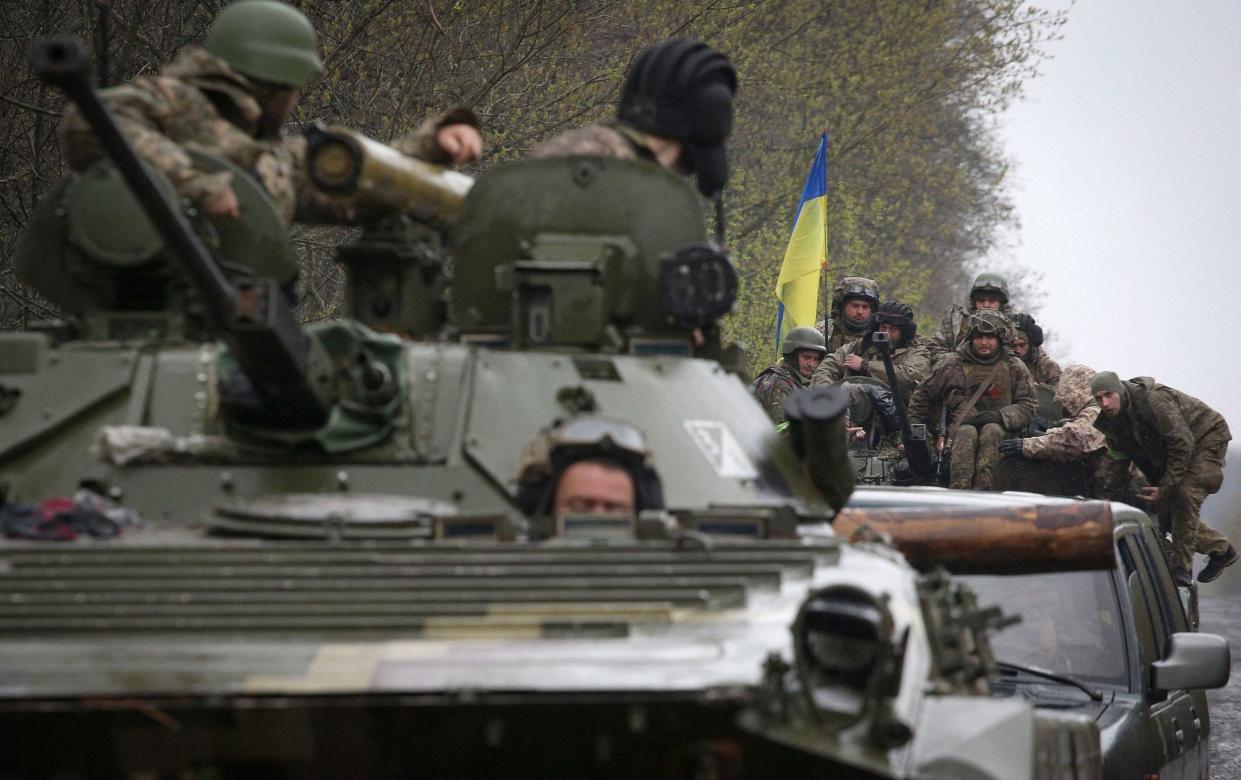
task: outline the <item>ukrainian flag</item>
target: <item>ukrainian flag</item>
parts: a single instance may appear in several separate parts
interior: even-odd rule
[[[775,293],[779,302],[776,329],[776,351],[779,356],[781,340],[789,330],[802,326],[815,326],[817,319],[817,304],[821,271],[827,267],[827,220],[826,173],[827,134],[823,133],[815,157],[804,186],[795,222],[777,282]]]

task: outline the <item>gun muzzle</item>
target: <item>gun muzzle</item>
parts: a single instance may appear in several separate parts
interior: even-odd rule
[[[403,213],[447,223],[455,220],[473,183],[472,177],[418,160],[350,129],[315,125],[307,133],[307,164],[311,180],[323,191],[364,208],[375,209],[382,212]]]
[[[71,94],[91,87],[90,61],[80,41],[75,38],[56,37],[36,40],[28,49],[28,59],[33,70],[40,79]]]

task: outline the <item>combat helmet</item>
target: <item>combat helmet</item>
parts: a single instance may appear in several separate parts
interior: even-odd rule
[[[699,192],[713,198],[727,183],[729,175],[724,143],[732,128],[733,116],[732,100],[737,88],[736,74],[727,57],[706,44],[688,39],[674,38],[653,45],[638,54],[623,84],[617,119],[635,128],[656,135],[679,140],[684,144],[682,166],[686,173],[696,173]]]
[[[293,87],[303,87],[322,72],[323,65],[317,51],[316,34],[310,22],[300,11],[278,0],[239,0],[225,7],[211,25],[204,47],[210,52],[244,75],[266,82]]]
[[[968,320],[967,338],[971,338],[976,335],[994,335],[998,337],[1003,348],[1011,338],[1011,326],[1006,316],[999,312],[991,310],[981,310],[971,315]]]
[[[815,328],[807,326],[802,326],[793,329],[786,335],[781,346],[781,354],[787,358],[793,355],[799,350],[811,350],[823,354],[827,352],[825,339],[823,334]]]
[[[969,296],[971,302],[979,295],[986,294],[999,298],[1002,304],[1008,304],[1009,300],[1008,282],[1002,275],[990,272],[983,272],[976,276],[970,289]]]
[[[912,308],[908,305],[898,300],[890,300],[880,305],[875,316],[876,327],[880,324],[889,324],[900,328],[902,345],[908,345],[917,335],[917,326]]]
[[[849,276],[841,279],[833,289],[832,308],[832,317],[839,317],[845,303],[852,300],[864,300],[870,303],[873,309],[877,310],[880,304],[879,289],[878,283],[870,278]]]

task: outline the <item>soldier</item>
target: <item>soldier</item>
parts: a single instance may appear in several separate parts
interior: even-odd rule
[[[909,413],[911,423],[932,424],[938,417],[934,410],[942,406],[948,425],[945,446],[950,455],[950,487],[989,490],[992,485],[992,470],[999,457],[998,445],[1007,432],[1017,432],[1029,423],[1037,406],[1034,385],[1024,364],[1006,350],[1011,326],[1004,315],[992,309],[980,309],[967,320],[966,337],[954,352],[949,353],[935,363],[930,375],[913,393]]]
[[[695,41],[677,38],[651,45],[637,56],[629,70],[621,92],[616,121],[603,125],[592,125],[565,132],[537,146],[530,155],[537,158],[587,155],[626,159],[644,159],[688,175],[696,174],[699,191],[706,197],[716,197],[727,183],[729,174],[724,143],[731,130],[733,117],[732,101],[738,85],[735,72],[727,57],[708,45]]]
[[[238,218],[239,208],[229,172],[207,173],[196,168],[185,148],[193,148],[221,156],[252,172],[268,191],[285,221],[352,222],[357,214],[315,190],[305,171],[305,139],[281,136],[280,129],[297,104],[302,89],[322,72],[314,29],[302,13],[278,0],[246,0],[228,5],[213,22],[203,47],[186,47],[156,76],[142,76],[127,85],[104,91],[106,103],[137,153],[167,177],[178,194],[209,215]],[[394,144],[400,151],[440,164],[476,161],[482,148],[474,112],[458,107],[424,124],[418,131]],[[60,130],[62,152],[71,167],[80,171],[104,156],[87,123],[72,105],[66,111]]]
[[[880,303],[878,283],[873,280],[862,277],[843,277],[833,290],[830,319],[819,324],[819,329],[824,332],[828,351],[833,352],[850,342],[863,337],[871,330],[874,315]]]
[[[663,509],[664,503],[661,483],[650,461],[650,454],[642,432],[628,423],[592,414],[584,414],[559,422],[529,443],[520,458],[516,504],[526,515],[560,517],[571,514],[636,514],[646,509]]]
[[[789,393],[809,386],[812,376],[826,353],[823,335],[814,328],[803,326],[790,330],[781,345],[783,358],[764,369],[755,380],[751,389],[768,414],[777,425],[785,421],[783,403]]]
[[[1102,433],[1095,429],[1094,424],[1100,413],[1100,408],[1091,393],[1090,386],[1095,373],[1089,366],[1074,364],[1065,369],[1056,390],[1055,399],[1071,417],[1042,435],[1026,438],[1012,438],[1001,441],[999,451],[1006,456],[1065,462],[1080,462],[1081,467],[1093,477],[1091,481],[1096,487],[1102,487],[1103,469],[1106,458],[1106,440]]]
[[[1161,525],[1172,533],[1172,568],[1178,585],[1190,585],[1194,552],[1207,554],[1210,560],[1197,577],[1200,582],[1211,582],[1238,559],[1237,551],[1221,533],[1201,522],[1198,514],[1205,498],[1221,488],[1226,451],[1231,435],[1224,417],[1201,401],[1145,376],[1123,381],[1112,371],[1095,374],[1090,389],[1102,410],[1094,426],[1106,436],[1109,457],[1107,472],[1109,489],[1122,490],[1128,488],[1130,463],[1134,463],[1150,483],[1137,494],[1157,507]]]
[[[1055,389],[1061,379],[1061,368],[1042,348],[1044,337],[1043,331],[1030,314],[1014,314],[1011,319],[1014,331],[1009,347],[1011,352],[1025,363],[1035,382],[1047,385]]]
[[[891,360],[900,386],[901,397],[907,402],[917,384],[923,380],[930,371],[930,361],[925,347],[916,337],[917,329],[913,311],[907,304],[892,299],[879,306],[871,331],[864,337],[842,346],[820,363],[811,380],[812,385],[831,384],[850,376],[870,376],[887,384],[888,379],[881,356],[870,340],[870,333],[881,331],[889,335]]]
[[[964,341],[969,323],[969,318],[975,311],[988,310],[997,311],[1007,317],[1010,310],[1007,280],[1001,275],[989,272],[985,272],[977,275],[970,289],[967,306],[956,304],[945,314],[932,341],[928,346],[933,360],[953,352]]]

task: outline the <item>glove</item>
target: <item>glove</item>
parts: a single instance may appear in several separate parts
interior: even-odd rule
[[[1022,440],[1018,438],[1002,440],[998,445],[998,449],[1001,454],[1008,457],[1022,457]]]
[[[984,411],[975,414],[965,420],[963,424],[970,425],[980,429],[987,424],[993,423],[1003,425],[1003,420],[1001,414],[997,411]]]

